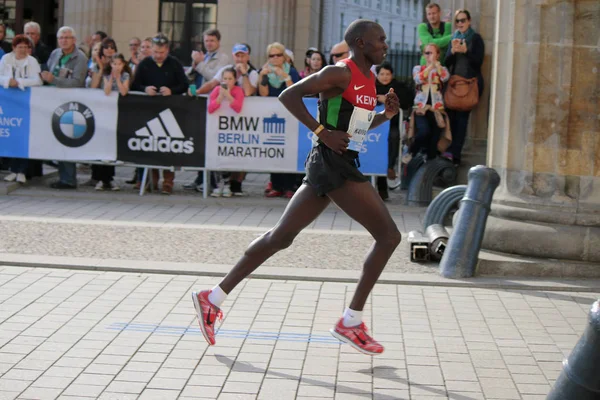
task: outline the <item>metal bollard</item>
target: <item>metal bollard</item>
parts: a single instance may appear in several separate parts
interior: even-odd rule
[[[460,203],[460,213],[458,217],[448,244],[440,264],[440,274],[447,278],[462,278],[474,276],[478,260],[478,255],[482,242],[493,194],[500,182],[500,177],[494,169],[480,165],[470,168],[468,175],[468,185],[464,196]]]
[[[600,299],[592,305],[588,318],[588,324],[582,336],[576,345],[568,358],[563,361],[563,368],[562,372],[556,381],[553,388],[547,397],[547,400],[596,400],[600,398]]]
[[[435,261],[439,261],[442,257],[447,246],[447,242],[449,237],[449,234],[443,225],[438,224],[434,224],[427,227],[425,234],[429,241],[430,258]]]

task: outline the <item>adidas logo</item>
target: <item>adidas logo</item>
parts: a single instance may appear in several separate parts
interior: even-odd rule
[[[128,143],[129,150],[136,151],[170,153],[179,153],[192,154],[194,151],[194,144],[192,140],[186,140],[181,128],[177,122],[174,115],[169,108],[159,113],[159,116],[147,122],[147,126],[137,130],[134,134],[138,137],[129,138]]]

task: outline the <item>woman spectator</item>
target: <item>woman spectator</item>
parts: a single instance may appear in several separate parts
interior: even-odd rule
[[[299,74],[301,78],[307,77],[310,69],[310,59],[313,52],[318,51],[318,49],[313,47],[311,47],[306,51],[305,55],[304,64],[304,68]]]
[[[32,42],[27,36],[19,34],[15,36],[12,42],[12,51],[4,56],[0,61],[0,85],[5,89],[16,88],[24,91],[26,87],[37,86],[41,86],[43,82],[40,77],[41,68],[36,59],[29,54],[33,46]],[[28,164],[28,159],[21,159],[13,158],[9,160],[8,166],[11,173],[4,179],[7,181],[16,181],[20,183],[26,183],[26,178],[25,174]]]
[[[263,67],[259,73],[259,92],[260,96],[269,97],[277,97],[288,87],[300,80],[299,74],[286,60],[285,54],[286,49],[281,43],[275,42],[267,47],[268,62]],[[271,181],[266,190],[266,197],[281,197],[292,198],[294,191],[296,174],[284,173],[271,173]]]
[[[428,159],[436,158],[438,152],[445,152],[450,142],[449,124],[445,113],[442,92],[442,83],[449,79],[449,73],[446,67],[442,66],[439,61],[440,52],[438,46],[434,44],[428,44],[424,50],[426,65],[418,65],[413,68],[413,77],[416,84],[416,93],[408,138],[410,152],[413,156],[420,152],[424,152]]]
[[[213,89],[209,97],[208,113],[212,113],[219,109],[224,101],[228,103],[229,107],[237,113],[241,111],[245,97],[243,89],[237,83],[237,74],[235,68],[226,68],[222,73],[222,80],[221,84]],[[211,193],[211,197],[231,197],[232,193],[230,187],[226,186],[223,175],[214,171],[217,186]]]
[[[384,104],[385,100],[385,96],[392,88],[400,100],[400,109],[408,109],[412,103],[412,91],[405,84],[398,81],[394,78],[392,65],[387,61],[376,67],[376,89],[378,104]],[[379,177],[377,180],[377,185],[380,196],[385,201],[388,197],[388,190],[387,179],[396,180],[396,172],[394,168],[397,166],[398,162],[400,143],[401,139],[400,134],[400,115],[398,112],[390,121],[390,128],[388,138],[388,150],[387,177]]]
[[[325,55],[319,51],[313,51],[310,57],[308,69],[305,69],[300,75],[302,79],[317,72],[321,70],[325,66],[327,65]]]
[[[91,53],[91,57],[88,63],[88,75],[85,82],[85,87],[87,88],[91,87],[92,79],[95,73],[98,73],[101,69],[98,63],[101,46],[101,42],[97,42],[92,48]]]
[[[119,64],[113,60],[117,50],[115,41],[108,37],[102,40],[99,52],[94,63],[98,66],[98,71],[94,71],[90,88],[104,88],[108,95],[114,86],[124,95],[128,93],[129,81],[131,74],[129,67],[125,69],[124,66],[114,68],[114,76],[113,73],[113,68],[112,64]],[[106,190],[117,191],[121,189],[114,183],[115,167],[108,165],[91,165],[92,177],[92,181],[96,181],[95,188],[97,191]],[[123,82],[118,83],[122,79],[127,80],[127,90],[122,90]],[[119,79],[115,79],[118,73]],[[110,80],[110,85],[107,84]]]
[[[484,43],[482,37],[471,28],[471,16],[468,10],[461,9],[455,12],[455,21],[457,28],[452,37],[451,43],[446,54],[445,63],[450,72],[451,76],[456,75],[466,79],[477,78],[478,88],[478,94],[481,98],[484,83],[481,68],[484,57]],[[456,164],[460,164],[461,152],[465,141],[470,111],[462,111],[447,109],[450,121],[452,134],[452,142],[443,156],[451,160]]]

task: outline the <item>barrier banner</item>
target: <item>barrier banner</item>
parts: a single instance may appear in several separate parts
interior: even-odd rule
[[[40,159],[78,161],[91,160],[116,160],[116,138],[115,131],[117,119],[117,102],[118,96],[116,92],[107,96],[99,89],[63,89],[52,87],[36,87],[31,90],[30,111],[29,158]]]
[[[359,170],[366,175],[387,175],[388,151],[388,141],[390,122],[388,121],[368,132],[359,155],[360,166]],[[304,124],[299,123],[297,171],[305,173],[304,163],[313,144],[312,139],[312,133]],[[317,98],[305,98],[304,103],[315,119],[317,119]],[[384,111],[384,106],[378,106],[374,109],[378,112]]]
[[[119,98],[118,106],[117,143],[117,157],[121,161],[145,165],[201,167],[205,167],[205,150],[207,98],[203,97],[192,98],[185,96],[151,96],[131,94]]]
[[[17,89],[7,90],[0,88],[0,157],[29,158],[30,106],[30,101],[31,89],[27,89],[23,91]]]
[[[206,168],[216,170],[229,170],[279,172],[295,172],[297,163],[298,137],[298,122],[292,115],[276,98],[262,97],[246,98],[240,114],[235,113],[225,101],[220,109],[207,116],[206,161]]]

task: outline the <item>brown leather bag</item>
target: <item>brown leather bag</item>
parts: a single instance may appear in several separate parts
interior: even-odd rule
[[[476,78],[467,79],[457,75],[452,75],[446,85],[446,90],[444,94],[444,105],[447,109],[459,111],[470,111],[478,104],[479,98],[478,82]]]

